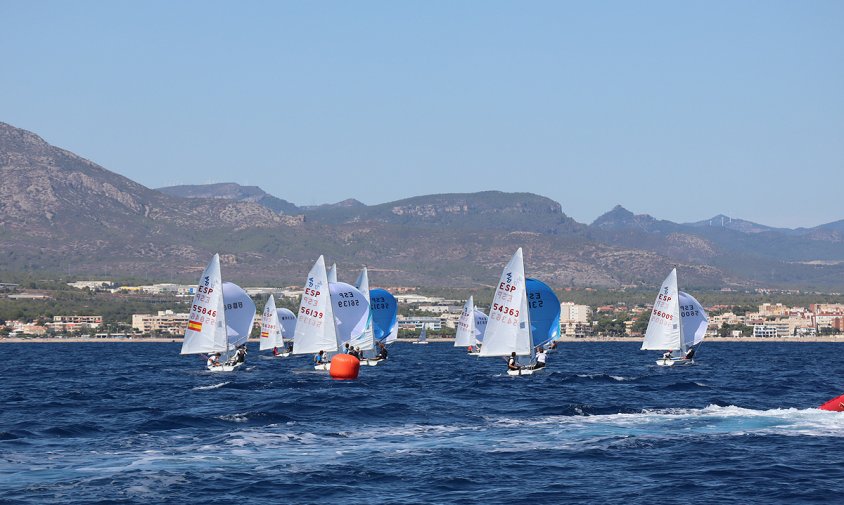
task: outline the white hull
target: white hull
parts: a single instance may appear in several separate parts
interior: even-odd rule
[[[330,370],[330,363],[326,363],[322,364],[314,365],[314,370],[326,371]]]
[[[289,352],[283,352],[285,353],[281,353],[273,355],[273,357],[278,358],[288,357],[292,354]]]
[[[507,373],[508,375],[512,376],[531,375],[544,369],[544,367],[535,369],[531,368],[525,368],[517,370],[508,370]]]
[[[423,342],[415,341],[410,343],[414,344],[423,345],[429,344],[429,342],[425,341]]]
[[[211,366],[207,367],[209,372],[231,372],[237,370],[243,363],[243,362],[232,365],[227,365],[223,364],[218,366]]]
[[[674,358],[668,359],[662,358],[655,361],[658,366],[667,366],[669,367],[677,365],[680,366],[685,365],[689,365],[694,363],[694,361],[683,358]]]
[[[480,356],[480,352],[478,351],[476,352],[469,352],[468,355],[471,356]]]
[[[361,359],[363,360],[360,360],[362,366],[376,366],[381,362],[385,360],[381,359]]]

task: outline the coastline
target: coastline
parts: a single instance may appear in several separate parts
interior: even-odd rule
[[[182,337],[128,338],[103,338],[81,337],[70,338],[38,337],[27,338],[15,337],[13,338],[0,338],[0,344],[39,343],[177,343],[182,341]],[[814,343],[831,342],[844,343],[844,333],[839,335],[808,337],[727,337],[723,338],[715,337],[706,339],[706,343],[731,342],[791,342]],[[567,343],[627,342],[642,342],[642,337],[592,337],[588,338],[564,338],[557,341]],[[436,343],[447,342],[453,342],[454,338],[433,338],[429,337],[428,341]],[[400,338],[396,341],[407,343],[416,341],[416,338]],[[258,339],[249,339],[249,342],[258,342]]]

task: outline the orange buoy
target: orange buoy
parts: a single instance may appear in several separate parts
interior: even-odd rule
[[[353,356],[346,354],[336,354],[331,360],[330,370],[329,371],[332,378],[339,379],[356,379],[358,376],[360,368],[360,360]]]
[[[844,394],[828,401],[819,407],[819,409],[824,410],[833,411],[844,412]]]

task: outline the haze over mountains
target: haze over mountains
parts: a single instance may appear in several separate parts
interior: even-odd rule
[[[0,122],[0,175],[3,184],[0,205],[0,272],[19,272],[194,282],[213,252],[221,252],[224,277],[242,284],[299,285],[318,254],[338,263],[341,280],[352,280],[362,265],[369,265],[373,285],[472,286],[493,284],[516,247],[524,247],[528,276],[541,278],[554,286],[657,286],[674,264],[678,265],[682,285],[687,288],[772,287],[840,290],[844,285],[844,220],[807,229],[780,229],[720,215],[694,223],[676,223],[633,213],[618,206],[587,225],[569,219],[558,202],[535,194],[494,192],[429,195],[369,206],[355,200],[304,208],[254,187],[230,183],[150,189],[59,148],[51,146],[34,134]]]

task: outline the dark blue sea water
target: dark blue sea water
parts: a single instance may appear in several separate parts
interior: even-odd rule
[[[0,503],[230,503],[248,500],[252,503],[596,503],[841,503],[844,478],[844,414],[814,410],[820,403],[844,392],[844,346],[832,343],[704,343],[695,366],[668,370],[653,365],[657,353],[639,352],[637,343],[569,343],[551,355],[545,374],[518,378],[505,376],[503,360],[473,358],[445,343],[392,345],[389,364],[364,368],[358,381],[336,381],[309,369],[307,358],[263,359],[253,347],[245,370],[228,374],[208,374],[199,358],[179,355],[180,344],[3,344],[5,366],[0,371]]]

